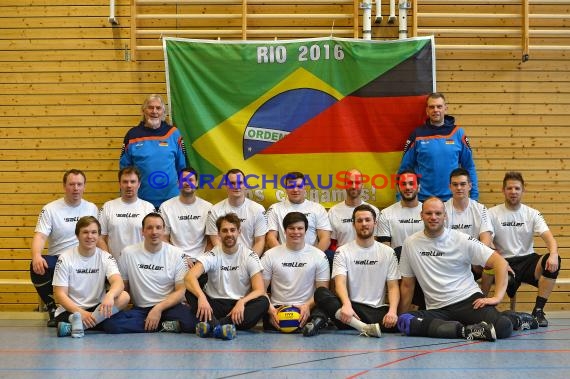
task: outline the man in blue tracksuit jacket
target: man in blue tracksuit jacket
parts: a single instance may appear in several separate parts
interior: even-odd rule
[[[141,186],[138,193],[140,198],[151,203],[158,209],[163,201],[179,195],[178,180],[178,172],[187,166],[187,157],[182,136],[179,130],[165,122],[165,105],[160,95],[149,95],[142,106],[143,119],[137,126],[130,129],[125,136],[119,164],[121,169],[128,166],[136,166],[141,173]]]
[[[454,168],[462,167],[468,171],[472,181],[472,189],[469,196],[476,201],[479,196],[477,174],[470,145],[463,129],[455,125],[455,118],[446,114],[447,108],[444,95],[440,93],[433,93],[428,96],[426,103],[426,113],[428,117],[425,124],[415,129],[407,140],[398,174],[406,169],[414,170],[421,178],[421,185],[418,197],[421,202],[433,195],[444,201],[448,200],[452,195],[449,186],[449,175]]]

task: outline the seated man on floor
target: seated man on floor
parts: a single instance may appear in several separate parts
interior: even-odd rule
[[[444,205],[440,199],[433,197],[423,202],[421,215],[424,225],[424,229],[413,234],[404,241],[400,262],[400,269],[402,277],[398,327],[401,332],[410,336],[424,336],[438,338],[461,338],[494,341],[498,338],[508,338],[512,333],[513,325],[509,318],[498,311],[495,307],[504,297],[507,284],[507,262],[497,253],[477,240],[453,229],[444,228],[447,218]],[[491,267],[495,269],[496,287],[495,296],[490,298],[484,297],[471,272],[471,264]],[[423,289],[426,302],[426,311],[409,311],[416,278]]]
[[[365,336],[380,337],[381,331],[390,332],[397,332],[396,323],[398,319],[397,310],[399,299],[399,281],[400,277],[397,260],[393,249],[381,243],[375,241],[376,221],[377,213],[369,204],[363,204],[356,207],[352,214],[353,226],[355,230],[356,239],[338,248],[334,257],[332,276],[335,284],[336,296],[327,288],[323,287],[317,288],[314,295],[315,301],[318,307],[326,312],[327,316],[334,320],[339,329],[346,329],[352,327]],[[385,304],[386,286],[390,305]],[[317,333],[318,329],[313,329],[313,335]]]
[[[300,309],[300,326],[303,330],[303,335],[310,335],[314,334],[313,330],[325,327],[327,322],[327,316],[323,311],[316,308],[313,296],[316,288],[323,287],[328,288],[330,277],[329,263],[325,253],[305,241],[305,236],[308,226],[308,219],[302,212],[289,212],[283,219],[282,224],[285,235],[285,242],[265,252],[261,260],[263,267],[263,279],[266,290],[271,283],[270,305],[268,311],[263,320],[265,330],[279,330],[278,307],[285,305],[292,305]]]
[[[134,306],[131,310],[122,312],[107,321],[103,326],[106,333],[139,333],[160,331],[164,332],[187,333],[194,332],[196,324],[196,317],[192,315],[188,306],[183,304],[185,288],[184,283],[184,277],[187,272],[187,265],[182,250],[163,241],[165,230],[165,224],[161,215],[157,213],[150,213],[143,218],[142,224],[144,240],[140,243],[128,246],[122,251],[119,262],[119,268],[123,277],[126,289],[130,294]]]
[[[187,291],[186,295],[191,311],[201,321],[197,324],[196,332],[199,337],[214,337],[228,340],[236,337],[236,329],[245,330],[253,328],[266,312],[269,306],[269,302],[266,296],[261,273],[263,269],[258,256],[255,252],[238,242],[240,231],[240,218],[234,213],[229,213],[217,218],[216,223],[220,244],[216,245],[212,250],[198,256],[195,263],[186,276],[185,281]],[[202,291],[198,280],[205,272],[209,279]]]
[[[75,234],[78,240],[78,245],[63,252],[59,257],[55,267],[53,283],[55,299],[59,306],[55,313],[55,318],[58,323],[58,337],[70,336],[80,338],[84,336],[84,329],[100,329],[101,325],[110,317],[126,307],[130,298],[124,290],[124,285],[115,260],[108,252],[99,249],[96,245],[100,237],[101,227],[99,222],[94,216],[84,216],[77,221],[75,228]],[[110,285],[109,290],[105,291],[106,279]]]

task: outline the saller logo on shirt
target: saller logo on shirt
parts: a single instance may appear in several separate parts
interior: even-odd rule
[[[443,252],[431,251],[421,251],[418,253],[422,256],[443,256],[444,254]]]
[[[351,223],[353,222],[353,218],[344,218],[346,219],[341,219],[341,222],[344,223]]]
[[[304,267],[307,263],[299,262],[283,262],[282,265],[284,267],[290,267],[295,268],[300,267],[300,268]]]
[[[70,218],[64,218],[64,222],[77,222],[79,219],[79,217],[74,217]]]
[[[524,222],[521,222],[509,221],[507,222],[501,222],[501,225],[504,226],[510,226],[519,227],[524,225]]]
[[[190,220],[199,220],[201,216],[197,215],[182,215],[177,218],[181,221]]]
[[[134,218],[139,217],[140,214],[133,213],[127,212],[129,213],[117,213],[116,216],[118,218]]]
[[[356,265],[374,265],[378,263],[378,260],[355,260],[354,263]]]
[[[408,224],[416,224],[421,222],[421,220],[419,219],[407,218],[409,219],[399,219],[398,221],[399,223]]]
[[[97,273],[99,272],[99,268],[86,268],[82,269],[76,269],[76,273],[79,274],[90,274]]]
[[[220,269],[222,270],[220,271],[234,271],[239,269],[239,266],[224,266],[222,265]]]
[[[163,270],[164,268],[164,266],[159,266],[152,264],[140,264],[137,266],[141,269],[154,270]]]
[[[455,224],[451,226],[451,229],[467,229],[472,227],[472,225],[470,224]]]

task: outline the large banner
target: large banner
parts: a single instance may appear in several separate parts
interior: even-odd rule
[[[227,182],[224,173],[231,168],[240,168],[246,175],[244,183],[250,198],[267,206],[285,198],[284,177],[288,172],[299,171],[305,174],[308,198],[328,207],[344,199],[346,185],[343,172],[355,167],[363,173],[365,200],[383,208],[395,200],[394,175],[399,165],[405,141],[413,129],[425,121],[425,95],[435,90],[435,64],[433,39],[429,37],[393,41],[368,41],[353,39],[325,38],[283,41],[212,41],[165,38],[164,44],[170,113],[175,126],[181,130],[187,145],[191,165],[199,171],[199,195],[213,202],[223,199],[226,195]]]

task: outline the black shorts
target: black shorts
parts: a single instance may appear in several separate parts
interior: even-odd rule
[[[542,256],[535,253],[526,255],[508,258],[506,260],[515,274],[515,280],[518,284],[525,283],[538,287],[538,281],[535,277],[536,266]]]

